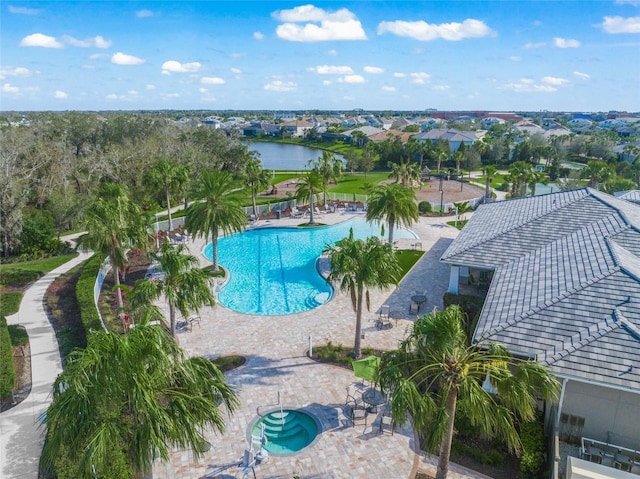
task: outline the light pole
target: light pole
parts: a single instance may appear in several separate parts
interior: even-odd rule
[[[441,215],[442,217],[444,213],[443,210],[443,197],[444,191],[442,190],[440,191],[441,195],[441,201],[440,205],[441,209]]]

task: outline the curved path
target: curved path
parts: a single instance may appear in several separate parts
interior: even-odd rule
[[[37,479],[39,460],[44,440],[44,430],[41,426],[40,418],[50,404],[52,385],[62,368],[56,336],[44,307],[44,298],[48,287],[57,277],[89,258],[92,254],[82,253],[75,258],[46,274],[27,289],[21,302],[19,312],[6,318],[9,324],[19,324],[25,327],[29,336],[31,353],[32,385],[30,394],[22,403],[0,414],[0,479],[11,479],[24,478]]]

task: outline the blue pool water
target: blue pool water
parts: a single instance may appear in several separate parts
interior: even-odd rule
[[[349,235],[349,229],[353,227],[354,237],[361,239],[371,236],[380,236],[381,225],[377,223],[368,223],[361,217],[335,225],[315,228],[274,228],[254,229],[218,239],[218,260],[230,273],[229,281],[218,295],[218,300],[229,309],[243,313],[261,315],[283,315],[310,310],[327,302],[333,294],[331,287],[318,272],[315,264],[325,247]],[[395,228],[394,238],[416,238],[412,231],[403,228]],[[205,250],[205,257],[212,259],[212,248],[210,243]],[[384,232],[389,232],[386,224]]]
[[[264,427],[264,435],[268,438],[264,447],[269,453],[282,455],[297,452],[311,444],[318,434],[318,427],[314,419],[307,414],[301,411],[285,409],[282,413],[278,411],[267,414],[260,418],[253,427],[251,433],[253,437],[261,437],[263,425]]]

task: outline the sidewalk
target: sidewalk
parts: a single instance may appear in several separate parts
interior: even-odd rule
[[[41,426],[40,416],[45,413],[50,402],[52,385],[62,368],[56,336],[44,308],[44,297],[48,287],[57,277],[89,258],[92,254],[82,253],[77,257],[48,273],[28,288],[21,302],[19,312],[6,318],[9,324],[19,324],[25,327],[28,332],[31,350],[32,386],[29,396],[19,405],[0,414],[0,479],[32,478],[37,479],[39,460],[44,441],[44,430]]]

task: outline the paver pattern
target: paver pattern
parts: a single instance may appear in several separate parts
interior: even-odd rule
[[[279,316],[259,316],[236,313],[219,304],[201,311],[202,322],[191,330],[178,333],[179,342],[188,354],[210,357],[238,354],[248,358],[244,366],[227,373],[228,381],[237,387],[241,406],[235,414],[226,418],[226,431],[222,434],[208,433],[208,439],[212,446],[200,461],[195,461],[189,451],[175,451],[168,463],[155,465],[153,477],[162,479],[243,477],[237,467],[248,444],[248,430],[260,414],[277,408],[279,396],[284,408],[301,409],[314,415],[321,423],[321,432],[314,443],[296,454],[285,456],[270,455],[268,462],[257,465],[255,471],[258,478],[358,478],[383,479],[412,477],[417,468],[435,473],[435,459],[421,454],[416,444],[416,438],[409,424],[396,430],[395,434],[378,434],[379,418],[373,413],[369,415],[366,427],[362,423],[352,427],[345,404],[346,392],[349,385],[364,388],[350,370],[311,361],[307,356],[310,337],[312,344],[354,344],[355,314],[346,295],[338,293],[326,304],[308,312]],[[371,291],[371,309],[363,319],[363,347],[394,349],[416,317],[409,314],[410,297],[418,292],[427,293],[427,303],[420,313],[442,307],[442,297],[448,286],[448,268],[438,260],[459,231],[445,224],[444,218],[422,218],[412,228],[420,240],[399,239],[398,248],[410,248],[419,241],[426,254],[397,288],[385,291]],[[375,328],[376,311],[384,303],[406,314],[390,329],[379,330]],[[280,220],[261,221],[255,227],[295,225],[302,220],[284,218]],[[345,213],[329,213],[316,220],[328,224],[346,220],[352,215]],[[484,477],[452,464],[451,478],[479,478]],[[202,255],[204,241],[196,239],[188,245],[201,258],[202,264],[208,264]]]

